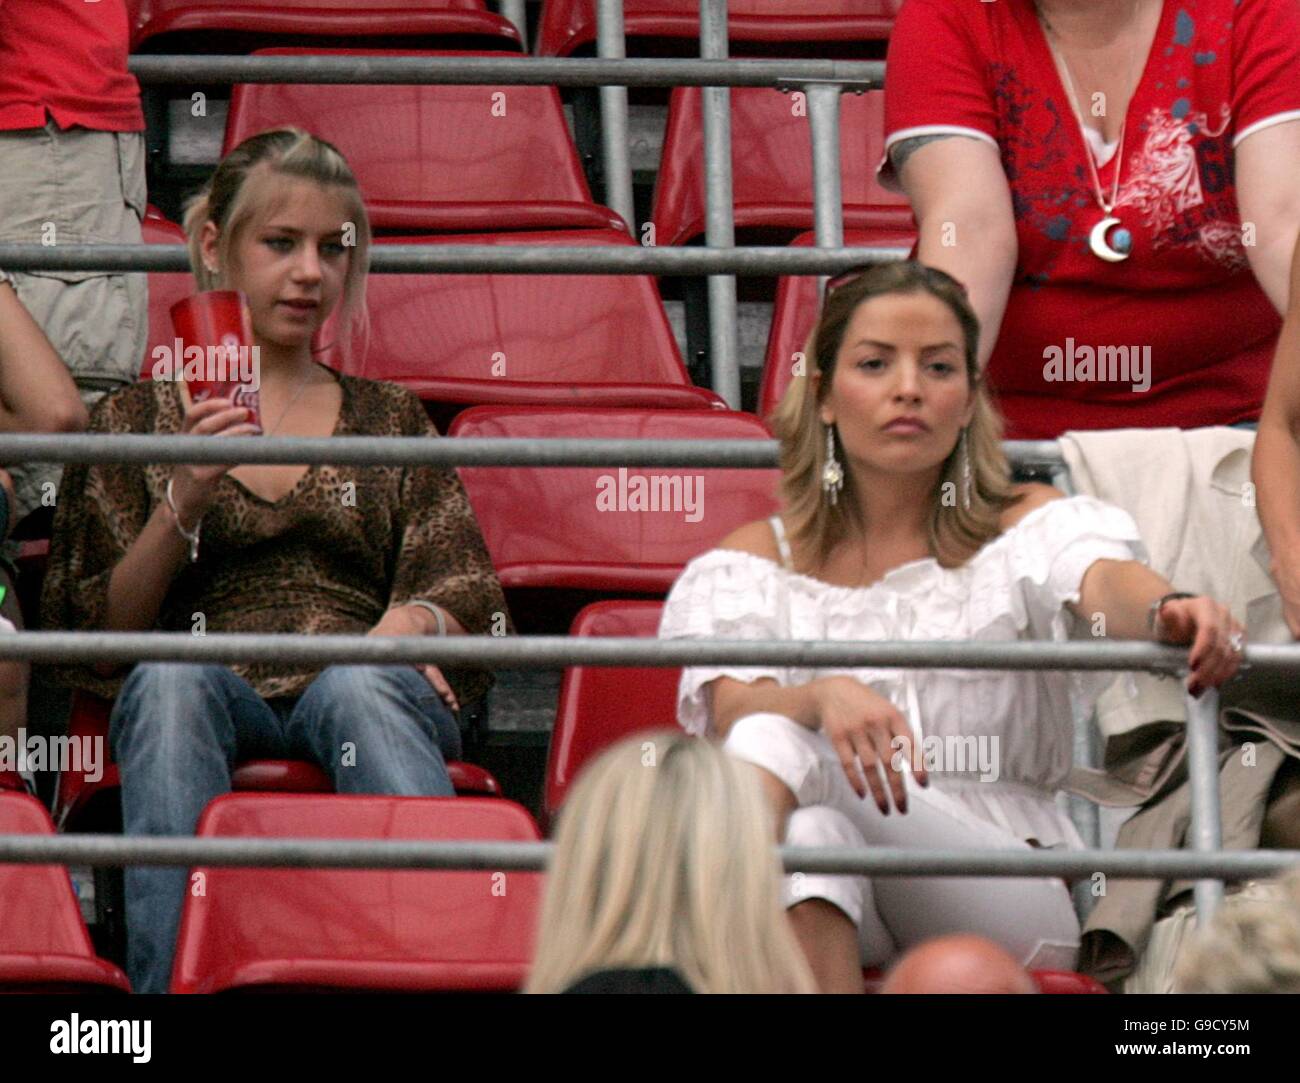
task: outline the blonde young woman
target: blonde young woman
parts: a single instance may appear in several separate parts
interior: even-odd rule
[[[1144,552],[1130,516],[1090,497],[1065,498],[1049,485],[1012,485],[1000,442],[1000,422],[977,368],[979,325],[961,286],[947,275],[912,262],[878,267],[831,286],[807,351],[812,372],[791,386],[774,420],[781,443],[783,515],[742,527],[689,565],[670,593],[659,634],[668,637],[961,641],[1063,639],[1072,629],[1191,645],[1189,687],[1196,694],[1231,677],[1238,665],[1242,632],[1225,607],[1205,597],[1185,597],[1141,563]],[[756,766],[790,844],[1005,849],[1082,845],[1053,798],[1071,765],[1073,691],[1086,702],[1097,680],[1051,672],[724,667],[687,668],[680,685],[679,720],[690,732],[713,734],[735,756]],[[986,935],[1030,968],[1069,968],[1075,960],[1079,925],[1061,880],[800,877],[786,884],[796,930],[823,990],[861,991],[860,964],[882,965],[926,938],[956,931]]]
[[[94,629],[398,635],[484,633],[505,611],[504,598],[455,471],[390,467],[170,465],[76,465],[63,478],[43,602],[46,626]],[[64,670],[67,682],[115,699],[109,743],[121,770],[125,830],[129,834],[190,834],[207,802],[230,789],[230,771],[241,758],[306,758],[327,770],[339,792],[451,796],[447,762],[461,752],[457,708],[487,691],[487,673],[444,674],[432,666],[329,666],[254,661],[237,665],[141,663],[123,679],[113,668]],[[346,162],[333,147],[299,130],[274,130],[250,138],[228,154],[185,215],[191,258],[199,286],[239,289],[248,299],[260,367],[260,415],[267,435],[314,437],[345,435],[437,436],[418,399],[395,385],[339,375],[314,360],[320,333],[336,310],[335,335],[350,342],[353,317],[363,311],[369,232],[361,194]],[[182,383],[154,380],[113,393],[96,405],[91,432],[176,433],[235,439],[255,434],[244,409],[223,398],[193,404]],[[126,874],[129,975],[138,992],[166,991],[186,878],[185,869],[131,868]]]
[[[542,910],[539,940],[527,992],[620,992],[776,993],[813,991],[812,980],[781,907],[780,875],[769,814],[755,774],[710,744],[667,730],[634,735],[607,750],[582,773],[561,814]]]

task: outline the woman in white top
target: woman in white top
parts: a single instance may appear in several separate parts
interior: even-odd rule
[[[1208,598],[1181,596],[1147,566],[1135,525],[1125,512],[1088,497],[1067,498],[1046,484],[1012,484],[1000,441],[1001,422],[977,367],[979,326],[962,287],[947,275],[916,263],[895,263],[831,283],[807,352],[810,375],[795,380],[773,419],[781,444],[783,515],[743,526],[688,566],[670,593],[659,634],[664,637],[986,641],[1067,638],[1077,620],[1083,633],[1191,645],[1189,687],[1194,695],[1234,675],[1243,633],[1224,606]],[[1071,764],[1073,698],[1084,709],[1109,676],[1033,671],[817,669],[722,666],[686,668],[678,694],[681,725],[724,740],[730,753],[755,765],[790,844],[1005,849],[1082,844],[1053,799]],[[881,965],[930,935],[963,931],[989,936],[1031,968],[1071,968],[1079,931],[1067,888],[1057,879],[796,876],[787,879],[787,906],[823,991],[862,991],[860,965]]]

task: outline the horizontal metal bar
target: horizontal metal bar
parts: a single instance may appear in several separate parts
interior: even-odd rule
[[[129,70],[141,83],[160,84],[304,83],[366,85],[386,84],[503,85],[549,85],[573,87],[624,86],[654,87],[699,86],[773,87],[806,81],[841,82],[856,87],[883,88],[885,62],[806,59],[748,59],[744,60],[540,58],[503,54],[499,57],[303,56],[294,57],[187,55],[134,55],[129,58]]]
[[[210,437],[151,434],[23,434],[0,434],[0,461],[62,462],[217,463],[301,464],[507,467],[676,467],[769,468],[778,465],[776,440],[711,440],[462,438],[435,440],[422,437],[233,438],[217,441]],[[1008,441],[1003,446],[1013,465],[1062,462],[1059,450],[1049,455],[1043,449],[1055,443]]]
[[[554,843],[536,842],[217,838],[87,835],[0,835],[0,864],[65,864],[85,866],[156,865],[305,868],[400,869],[544,870],[554,851]],[[1272,876],[1300,864],[1300,851],[1233,851],[1207,855],[1188,851],[1082,850],[986,850],[976,851],[781,847],[778,853],[788,872],[885,876],[918,875],[1041,876],[1144,878],[1165,880],[1206,876],[1240,879]]]
[[[625,245],[570,246],[504,245],[429,244],[381,244],[371,247],[370,269],[371,273],[678,275],[734,274],[747,276],[832,275],[863,263],[885,263],[906,259],[909,250],[899,247],[866,247],[810,248],[770,246],[717,248]],[[183,245],[63,244],[1,243],[0,266],[7,270],[87,270],[109,272],[187,272],[191,268]]]
[[[667,640],[628,637],[509,636],[397,637],[248,633],[25,631],[0,635],[0,660],[133,662],[139,660],[233,663],[250,660],[320,666],[334,664],[427,664],[542,669],[575,665],[676,667],[698,665],[728,665],[792,667],[957,668],[989,670],[1132,671],[1178,674],[1187,670],[1187,649],[1136,641],[1050,643],[1033,641],[1006,642],[765,640]],[[1244,663],[1256,670],[1300,672],[1300,644],[1246,647]]]

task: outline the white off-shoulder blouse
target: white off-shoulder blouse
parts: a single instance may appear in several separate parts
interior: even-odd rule
[[[734,550],[714,549],[690,562],[669,593],[660,625],[660,638],[963,641],[1062,640],[1091,633],[1065,606],[1077,601],[1084,573],[1097,559],[1148,561],[1134,521],[1125,511],[1086,495],[1052,500],[1030,512],[958,568],[943,568],[933,557],[908,562],[868,587],[839,587],[793,571],[763,557]],[[770,677],[782,686],[797,686],[822,676],[847,673],[889,699],[908,719],[921,750],[927,738],[977,738],[961,746],[996,753],[996,773],[969,762],[963,774],[951,758],[930,775],[931,787],[952,797],[976,816],[1045,845],[1083,845],[1054,798],[1071,766],[1075,710],[1085,717],[1114,674],[1034,671],[724,667],[684,668],[678,694],[678,720],[687,731],[703,735],[710,729],[705,685],[722,675],[747,682]]]

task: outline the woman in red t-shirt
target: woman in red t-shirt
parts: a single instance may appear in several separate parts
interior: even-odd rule
[[[1227,424],[1257,419],[1276,342],[1300,215],[1300,5],[1294,0],[908,0],[900,13],[887,54],[885,184],[901,182],[921,226],[916,257],[965,281],[986,334],[981,350],[1013,438],[1051,438],[1068,429]]]

